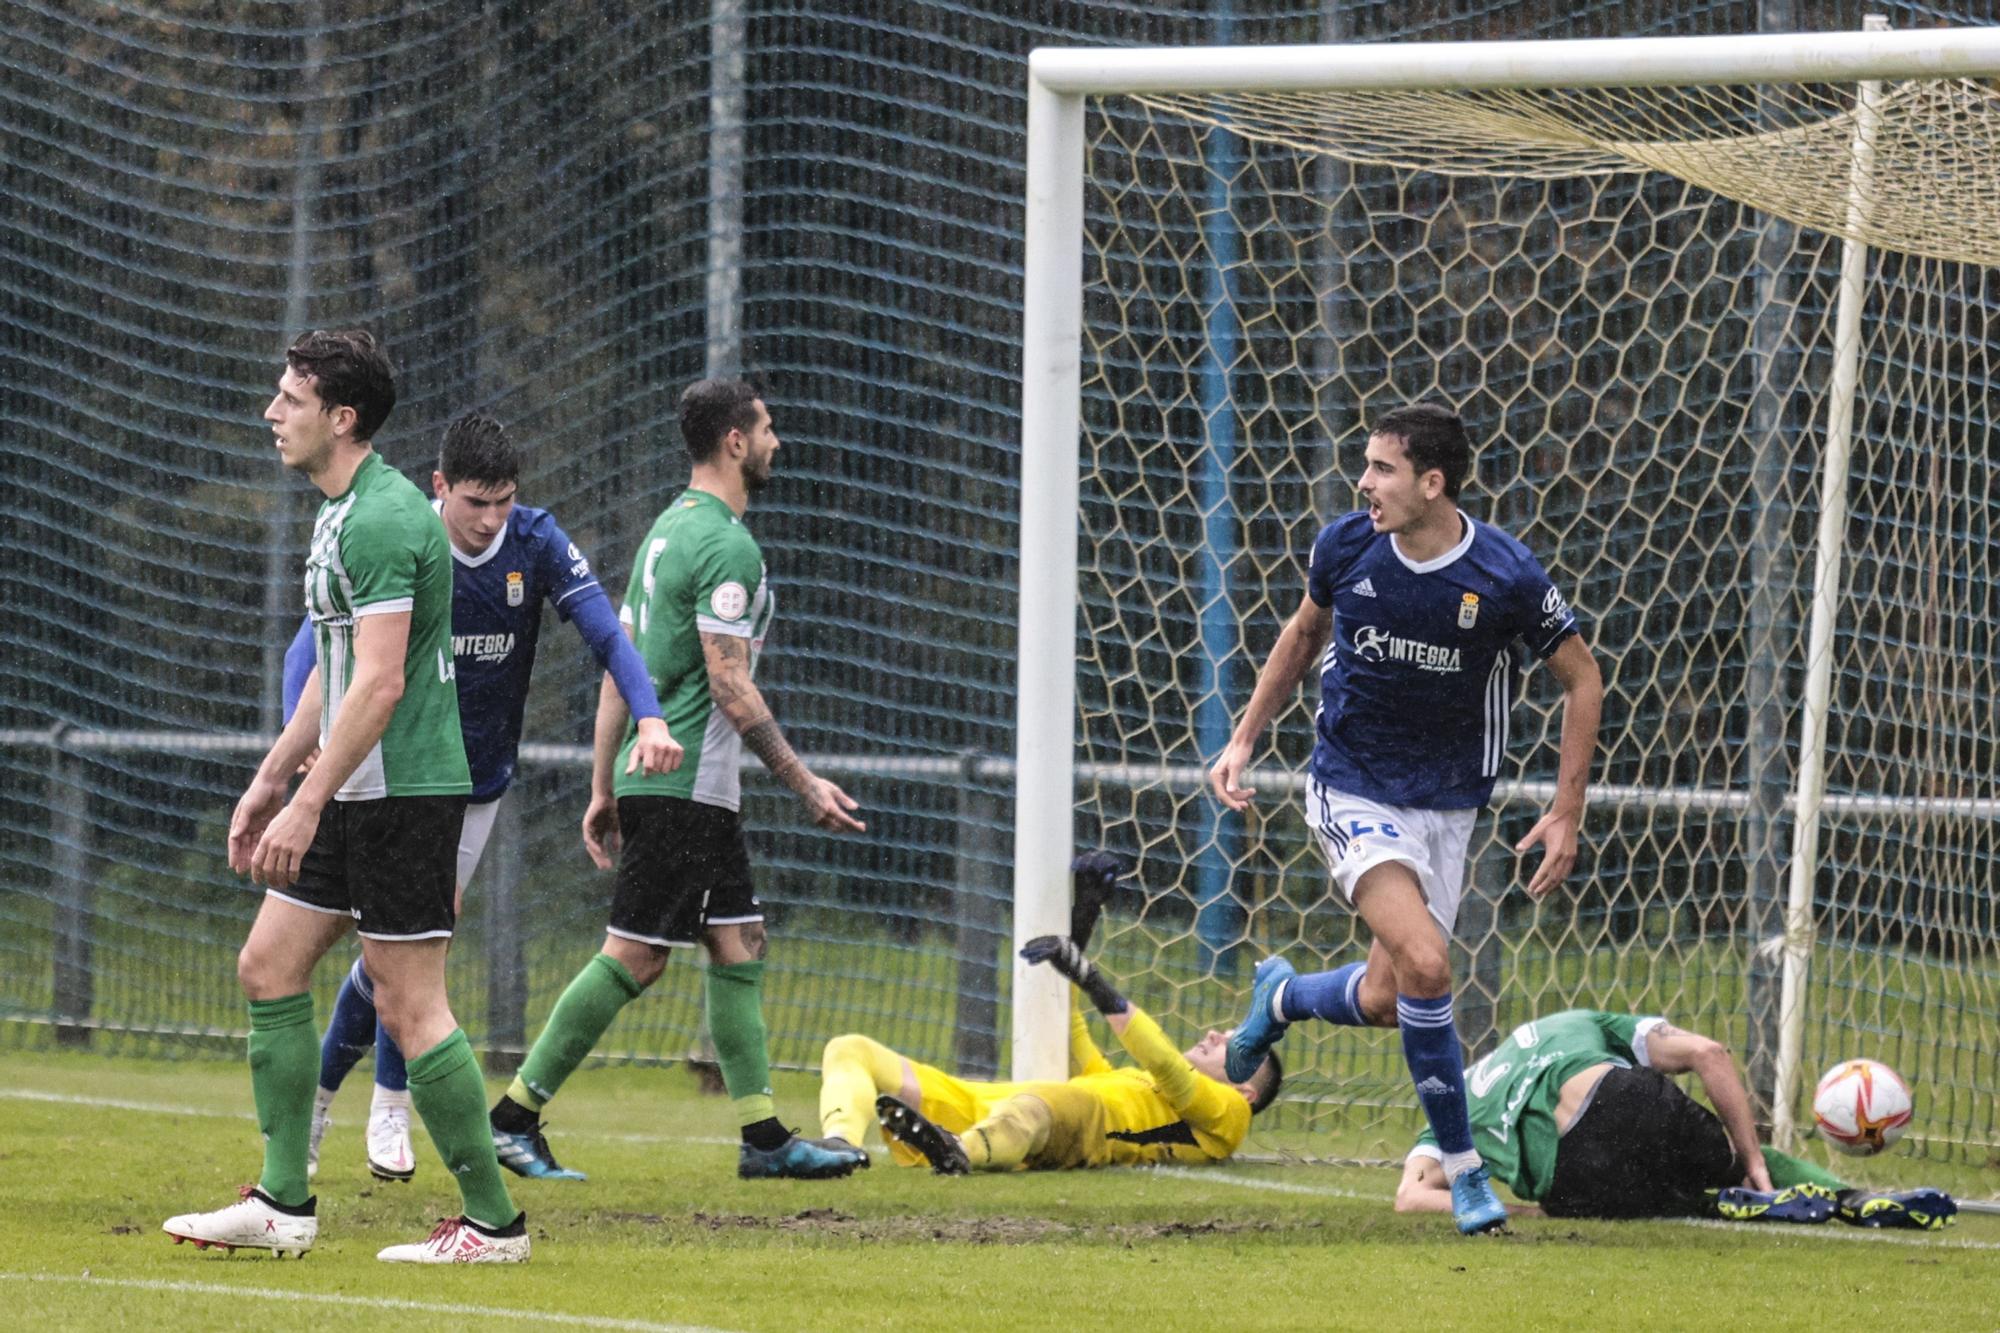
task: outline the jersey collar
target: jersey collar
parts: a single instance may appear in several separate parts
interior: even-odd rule
[[[460,551],[447,535],[447,542],[455,562],[469,568],[481,567],[496,557],[505,542],[511,523],[511,514],[509,522],[502,527],[491,544],[482,552],[475,556],[469,556]],[[430,503],[433,510],[441,516],[442,501],[435,499]]]
[[[1402,552],[1394,534],[1390,534],[1391,548],[1400,562],[1413,573],[1424,574],[1445,568],[1463,556],[1471,547],[1476,532],[1474,521],[1462,511],[1457,510],[1464,527],[1464,535],[1458,543],[1446,552],[1428,561],[1422,562],[1412,561]]]

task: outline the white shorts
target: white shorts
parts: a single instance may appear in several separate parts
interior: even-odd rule
[[[459,840],[456,867],[457,884],[461,890],[468,885],[479,863],[494,826],[498,809],[504,799],[504,795],[482,803],[470,803],[466,806]]]
[[[1467,878],[1467,851],[1478,813],[1477,809],[1431,810],[1386,806],[1328,788],[1309,776],[1304,810],[1331,868],[1332,877],[1352,906],[1355,887],[1365,872],[1385,862],[1400,861],[1414,870],[1429,911],[1448,938],[1451,934]]]

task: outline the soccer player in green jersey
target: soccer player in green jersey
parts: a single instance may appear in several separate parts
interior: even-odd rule
[[[708,950],[707,1011],[717,1059],[741,1126],[739,1176],[842,1177],[868,1161],[852,1144],[797,1138],[775,1117],[760,996],[767,940],[739,819],[739,759],[746,745],[797,796],[818,828],[861,832],[856,803],[836,785],[814,774],[787,743],[751,676],[775,609],[762,554],[742,521],[752,495],[769,480],[779,443],[763,400],[741,381],[713,379],[690,385],[679,401],[680,428],[693,465],[689,487],[660,514],[638,552],[620,616],[647,665],[670,731],[685,746],[682,766],[665,775],[628,772],[622,760],[635,741],[624,701],[608,676],[601,690],[595,729],[592,797],[582,825],[586,844],[597,866],[617,872],[604,946],[565,990],[511,1086],[490,1113],[501,1162],[521,1175],[581,1179],[555,1162],[540,1128],[540,1112],[628,1003],[661,976],[671,950],[701,944]]]
[[[1892,1194],[1854,1189],[1810,1163],[1758,1144],[1748,1096],[1727,1047],[1708,1037],[1679,1029],[1662,1018],[1576,1009],[1525,1023],[1467,1072],[1470,1116],[1477,1149],[1495,1178],[1551,1216],[1613,1218],[1701,1215],[1816,1223],[1837,1215],[1854,1225],[1939,1229],[1958,1211],[1950,1196],[1931,1188]],[[1452,1203],[1435,1141],[1426,1129],[1408,1158],[1395,1201],[1398,1212],[1449,1212]],[[1668,1077],[1688,1072],[1698,1078],[1714,1110],[1695,1101]]]
[[[228,836],[229,865],[268,889],[239,957],[238,977],[249,1004],[251,1080],[266,1151],[260,1180],[227,1208],[170,1218],[162,1228],[181,1242],[302,1254],[317,1238],[316,1204],[307,1184],[307,1154],[319,1053],[310,983],[314,964],[351,929],[358,931],[381,1022],[407,1052],[411,1101],[463,1196],[463,1215],[444,1221],[423,1242],[387,1247],[377,1257],[394,1263],[521,1262],[531,1243],[501,1174],[484,1117],[484,1082],[445,996],[445,956],[452,931],[456,849],[470,782],[459,722],[451,639],[452,569],[444,528],[420,491],[375,452],[371,442],[396,400],[387,357],[365,331],[313,332],[291,344],[276,395],[266,410],[280,458],[324,492],[306,565],[305,600],[315,626],[317,664],[295,712],[236,806]],[[288,780],[317,745],[320,758],[287,802]]]

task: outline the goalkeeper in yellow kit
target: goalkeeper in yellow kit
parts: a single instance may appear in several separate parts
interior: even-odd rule
[[[1270,1057],[1243,1083],[1230,1083],[1225,1074],[1227,1032],[1211,1031],[1187,1052],[1175,1049],[1151,1017],[1125,1000],[1082,950],[1122,867],[1107,853],[1087,853],[1071,864],[1076,888],[1070,937],[1040,936],[1021,951],[1032,962],[1046,962],[1071,980],[1103,1016],[1137,1066],[1113,1067],[1092,1040],[1080,1010],[1071,1011],[1070,1079],[1065,1082],[990,1082],[966,1080],[909,1059],[867,1037],[851,1034],[830,1040],[824,1055],[821,1100],[822,1134],[858,1145],[872,1105],[894,1160],[905,1166],[927,1162],[941,1174],[962,1174],[970,1170],[1048,1169],[1220,1161],[1235,1153],[1248,1133],[1251,1116],[1274,1101],[1282,1081],[1281,1065]]]

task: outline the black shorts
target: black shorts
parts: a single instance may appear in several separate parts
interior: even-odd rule
[[[329,803],[322,812],[315,838],[302,861],[297,883],[269,895],[315,911],[353,916],[360,936],[380,940],[409,940],[451,937],[455,925],[454,900],[458,843],[467,801],[466,796],[407,796]]]
[[[692,946],[708,926],[761,922],[764,916],[754,891],[747,849],[736,811],[673,796],[631,796],[617,799],[622,844],[608,929],[615,936],[661,946]]]
[[[1664,1075],[1646,1068],[1613,1068],[1600,1079],[1584,1112],[1560,1138],[1551,1183],[1540,1202],[1547,1215],[1558,1217],[1624,1218],[1695,1215],[1705,1211],[1705,1191],[1741,1183],[1744,1172],[1720,1119]]]

